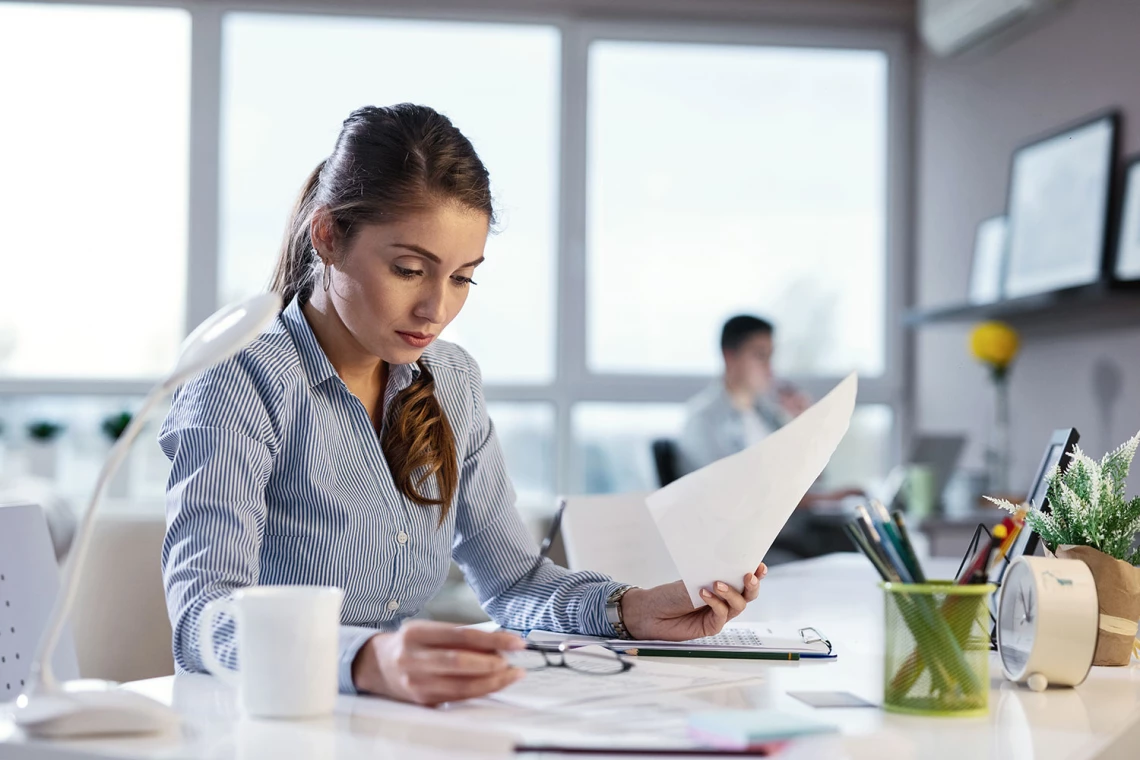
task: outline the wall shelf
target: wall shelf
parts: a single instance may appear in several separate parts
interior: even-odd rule
[[[1002,320],[1021,330],[1040,328],[1052,330],[1079,330],[1104,329],[1140,326],[1140,288],[1130,284],[1102,283],[1001,301],[989,304],[961,304],[909,310],[903,314],[904,326],[915,328],[938,324],[971,323],[987,320]]]

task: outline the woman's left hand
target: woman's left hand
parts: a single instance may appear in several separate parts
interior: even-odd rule
[[[679,581],[646,589],[630,589],[622,598],[622,618],[628,632],[634,639],[681,641],[718,634],[727,622],[741,613],[749,602],[757,598],[760,580],[768,573],[766,566],[762,562],[754,572],[743,576],[743,593],[738,592],[727,583],[717,582],[712,591],[703,588],[700,594],[708,606],[694,608],[683,582]]]

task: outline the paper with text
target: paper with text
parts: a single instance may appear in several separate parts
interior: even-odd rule
[[[604,699],[615,699],[671,691],[710,687],[756,679],[756,675],[685,665],[637,660],[632,668],[625,672],[608,675],[583,674],[564,667],[549,667],[528,672],[524,678],[499,692],[490,695],[490,699],[519,707],[542,709]],[[596,645],[585,647],[580,651],[604,650]]]
[[[710,588],[718,579],[741,589],[744,576],[756,568],[807,491],[823,471],[849,426],[857,393],[857,375],[852,373],[827,395],[787,425],[750,448],[702,468],[649,495],[646,500],[651,515],[695,606],[705,605],[699,594],[701,588]]]

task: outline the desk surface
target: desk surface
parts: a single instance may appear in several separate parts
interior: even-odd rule
[[[989,717],[968,719],[922,718],[889,714],[871,708],[813,709],[786,695],[789,690],[848,690],[878,703],[882,693],[882,600],[869,564],[860,556],[848,553],[773,568],[747,618],[817,626],[835,642],[839,657],[836,661],[781,662],[703,659],[700,664],[756,673],[761,679],[749,685],[726,688],[709,697],[712,704],[777,708],[833,722],[841,728],[841,735],[807,740],[790,747],[781,757],[890,758],[1000,758],[1004,760],[1044,758],[1135,757],[1140,746],[1140,668],[1095,668],[1082,686],[1037,694],[1003,681],[994,662]],[[435,711],[366,697],[341,697],[335,717],[306,723],[239,720],[232,693],[210,677],[196,675],[136,682],[132,687],[175,705],[184,717],[180,735],[130,740],[103,740],[56,744],[25,741],[0,718],[0,756],[12,760],[79,757],[254,758],[489,758],[510,756],[510,723],[521,718],[517,710],[478,701]],[[952,573],[954,568],[935,567],[933,573]]]

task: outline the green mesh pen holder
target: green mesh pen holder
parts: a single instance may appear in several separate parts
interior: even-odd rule
[[[978,716],[988,714],[990,636],[987,600],[997,587],[991,584],[958,585],[948,582],[935,582],[924,584],[899,584],[880,583],[885,593],[884,709],[891,712],[930,716]]]

